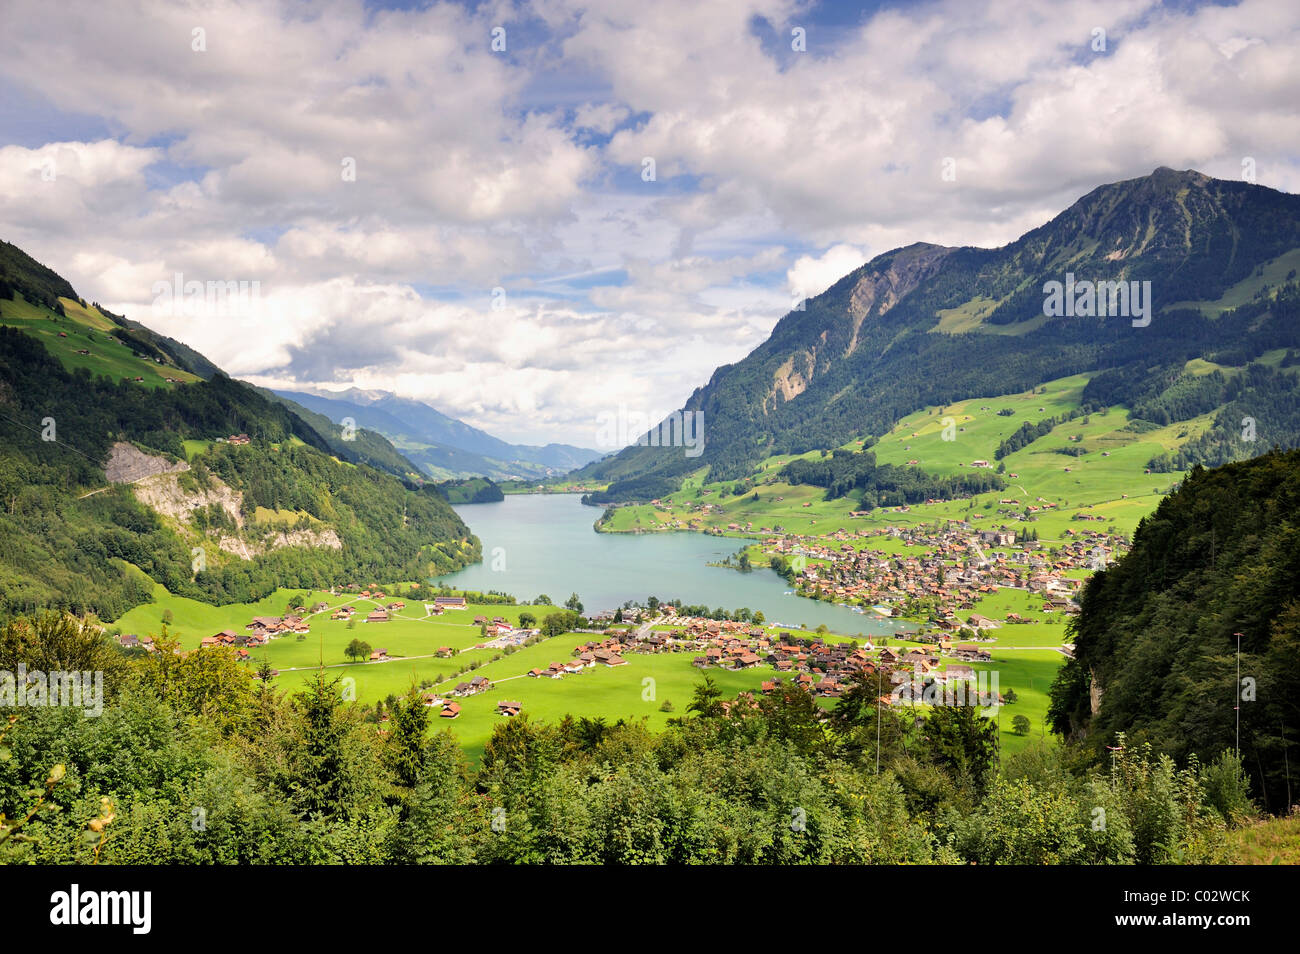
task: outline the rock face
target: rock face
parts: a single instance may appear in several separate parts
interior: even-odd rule
[[[250,524],[243,515],[243,494],[215,477],[209,477],[206,487],[183,487],[176,472],[161,472],[138,478],[133,489],[138,500],[157,512],[176,521],[182,530],[197,534],[193,522],[195,512],[217,506],[230,518],[236,528],[235,532],[222,532],[216,540],[219,549],[246,560],[270,551],[287,547],[305,547],[342,549],[342,542],[333,528],[325,526],[287,530]]]
[[[110,483],[133,483],[146,477],[167,473],[177,473],[189,470],[189,465],[184,462],[172,462],[163,457],[146,454],[127,442],[118,442],[112,445],[105,467],[107,478]]]

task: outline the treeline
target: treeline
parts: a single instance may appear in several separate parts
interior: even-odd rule
[[[1226,379],[1220,391],[1223,407],[1215,415],[1209,428],[1189,439],[1174,452],[1156,455],[1147,464],[1153,472],[1165,473],[1183,471],[1197,465],[1215,466],[1253,456],[1265,448],[1276,447],[1286,449],[1300,446],[1300,380],[1294,372],[1284,371],[1253,363],[1241,373]]]
[[[1056,426],[1092,412],[1090,405],[1087,409],[1081,407],[1062,414],[1049,417],[1037,422],[1027,422],[1001,442],[995,450],[994,459],[1001,460],[1050,433]],[[1101,413],[1105,409],[1096,409]]]
[[[855,491],[861,491],[861,509],[870,510],[879,507],[921,503],[931,498],[952,499],[1005,488],[1006,482],[992,471],[981,470],[957,476],[937,477],[914,467],[900,467],[888,464],[877,465],[874,453],[868,450],[857,452],[837,449],[828,456],[792,461],[781,470],[780,477],[793,484],[805,484],[826,488],[826,499],[836,499]]]
[[[62,297],[76,299],[76,292],[68,282],[52,270],[38,262],[15,245],[0,240],[0,299],[13,300],[16,293],[20,293],[26,301],[41,305],[63,315],[63,308],[58,299]]]
[[[1229,757],[1183,767],[1123,738],[1114,757],[1088,761],[1072,748],[1038,744],[1014,756],[999,756],[995,723],[970,706],[882,708],[875,678],[854,681],[828,715],[809,694],[786,684],[770,695],[727,700],[707,676],[686,699],[646,702],[678,713],[663,733],[650,733],[640,721],[566,717],[548,725],[524,715],[498,723],[475,769],[415,689],[385,706],[384,732],[373,723],[374,707],[345,702],[340,682],[321,672],[294,696],[282,694],[220,647],[176,656],[164,637],[158,653],[126,658],[101,636],[57,616],[0,629],[0,668],[104,669],[109,696],[102,716],[88,719],[77,709],[44,706],[0,711],[18,718],[3,729],[6,758],[0,761],[0,812],[18,824],[0,833],[0,862],[132,864],[1015,864],[1202,863],[1226,860],[1225,830],[1252,813],[1239,768]]]
[[[1076,655],[1062,668],[1052,689],[1050,717],[1057,731],[1079,737],[1099,755],[1118,730],[1182,760],[1195,755],[1204,761],[1235,745],[1238,714],[1243,762],[1266,809],[1282,813],[1297,800],[1291,767],[1300,753],[1300,551],[1300,451],[1276,452],[1214,470],[1195,469],[1137,528],[1130,553],[1089,579],[1080,598],[1081,612],[1072,624]],[[1093,715],[1093,702],[1100,695],[1100,709]]]
[[[505,496],[500,486],[487,477],[474,477],[472,478],[456,479],[438,482],[434,485],[438,492],[451,504],[472,504],[504,501]]]
[[[604,505],[620,503],[641,503],[667,496],[679,489],[680,479],[657,476],[646,476],[612,481],[605,490],[584,494],[581,498],[582,504],[595,505]],[[681,456],[681,448],[664,448],[659,450],[668,453],[675,451],[676,456]]]

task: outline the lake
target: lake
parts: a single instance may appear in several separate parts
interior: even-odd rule
[[[640,534],[599,534],[592,528],[603,509],[583,506],[578,495],[509,495],[502,502],[458,506],[454,508],[482,542],[483,562],[437,579],[454,587],[477,591],[500,590],[526,602],[543,593],[560,605],[576,590],[588,613],[614,609],[630,599],[641,603],[650,596],[730,610],[746,607],[763,613],[768,622],[813,629],[822,624],[838,634],[887,635],[908,628],[905,624],[857,613],[845,607],[791,595],[786,581],[766,567],[748,572],[706,565],[737,553],[743,541],[691,532]]]

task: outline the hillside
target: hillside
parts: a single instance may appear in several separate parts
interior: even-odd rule
[[[1290,770],[1300,723],[1300,677],[1296,665],[1300,636],[1300,451],[1275,452],[1213,470],[1197,469],[1137,527],[1130,553],[1086,583],[1074,632],[1076,651],[1053,687],[1051,717],[1057,731],[1082,737],[1098,754],[1124,730],[1130,745],[1146,742],[1180,759],[1194,754],[1206,761],[1236,743],[1236,704],[1240,705],[1240,741],[1244,765],[1266,810],[1280,813],[1296,801]],[[1241,703],[1237,702],[1237,633],[1240,637]]]
[[[448,416],[424,403],[383,392],[352,388],[333,395],[283,390],[276,393],[340,424],[348,417],[357,425],[375,430],[394,442],[409,459],[423,466],[427,474],[436,477],[482,476],[494,479],[535,479],[559,475],[582,466],[601,456],[597,451],[556,443],[539,446],[511,444]]]
[[[56,275],[7,244],[1,251],[8,299],[0,299],[0,616],[52,607],[110,619],[151,598],[155,582],[185,596],[218,603],[261,598],[280,586],[327,586],[381,572],[389,578],[416,579],[457,568],[479,558],[479,543],[433,487],[420,487],[375,467],[408,473],[413,469],[381,436],[362,431],[353,442],[320,432],[290,408],[221,373],[199,355],[83,301]]]
[[[711,481],[745,478],[766,457],[834,447],[865,436],[867,446],[910,412],[967,398],[1013,394],[1079,372],[1099,372],[1084,398],[1097,405],[1128,404],[1137,420],[1159,426],[1222,408],[1221,431],[1164,468],[1250,455],[1252,446],[1230,446],[1244,415],[1255,418],[1256,446],[1294,445],[1300,432],[1300,413],[1290,379],[1274,367],[1256,367],[1233,381],[1199,381],[1186,365],[1195,358],[1239,367],[1299,344],[1300,197],[1249,184],[1160,168],[1147,177],[1101,186],[1041,227],[1000,249],[954,248],[917,244],[880,255],[779,321],[768,340],[737,364],[722,367],[688,399],[682,410],[704,412],[705,446],[702,457],[686,457],[679,448],[634,446],[579,471],[577,477],[612,481],[612,499],[647,499],[673,491],[687,474],[707,464]],[[1045,316],[1045,284],[1081,281],[1151,282],[1149,298],[1134,298],[1129,316]]]

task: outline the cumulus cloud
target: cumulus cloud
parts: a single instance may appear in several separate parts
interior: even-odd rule
[[[211,0],[186,6],[143,0],[117,5],[71,0],[56,21],[40,0],[9,0],[0,41],[0,76],[59,138],[0,146],[0,230],[94,298],[194,345],[230,371],[265,384],[394,389],[515,440],[591,443],[596,416],[622,403],[653,417],[673,409],[720,364],[735,361],[760,342],[797,296],[814,295],[874,255],[915,241],[996,246],[1038,225],[1096,185],[1165,165],[1238,178],[1248,157],[1263,185],[1300,190],[1299,9],[1263,0],[1170,7],[1151,0],[993,0],[886,7],[847,25],[820,17],[819,5],[786,0],[728,1],[544,0],[389,9],[352,0],[325,0],[306,14],[297,3]],[[257,301],[221,314],[175,314],[155,306],[155,286],[177,275],[202,282],[257,282]],[[508,25],[509,51],[491,50],[491,28]],[[805,28],[806,50],[791,48],[793,28]]]

